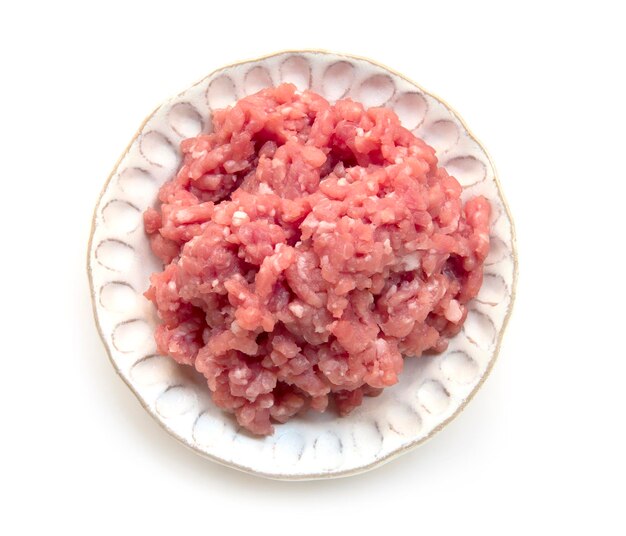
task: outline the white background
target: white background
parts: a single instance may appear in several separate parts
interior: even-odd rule
[[[97,2],[3,2],[0,8],[0,105],[2,272],[0,398],[1,421],[0,534],[236,534],[233,522],[245,533],[325,531],[427,534],[542,534],[573,529],[596,534],[624,534],[626,348],[625,343],[626,84],[624,78],[626,40],[618,2],[366,2],[176,1],[164,3]],[[295,483],[267,481],[217,466],[179,445],[150,418],[113,371],[94,328],[84,268],[92,208],[109,171],[143,119],[157,104],[224,64],[288,48],[322,48],[371,57],[402,72],[453,105],[492,154],[517,225],[520,263],[518,298],[499,359],[490,378],[463,414],[427,444],[375,471],[346,479]]]

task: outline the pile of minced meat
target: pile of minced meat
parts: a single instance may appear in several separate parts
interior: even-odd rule
[[[183,163],[176,176],[159,190],[159,206],[145,211],[144,222],[154,253],[164,261],[164,271],[152,275],[147,297],[155,304],[161,322],[155,333],[158,350],[182,364],[191,365],[205,376],[215,404],[235,415],[239,424],[254,434],[271,434],[274,422],[282,423],[309,408],[321,412],[333,405],[342,416],[361,404],[362,399],[396,383],[403,367],[403,357],[446,350],[448,338],[460,330],[467,313],[467,302],[478,293],[482,280],[483,262],[489,250],[489,202],[480,196],[461,203],[461,185],[438,165],[434,150],[402,126],[394,111],[383,108],[367,109],[347,98],[332,105],[313,91],[298,92],[293,85],[285,84],[256,93],[213,115],[213,132],[182,141]]]

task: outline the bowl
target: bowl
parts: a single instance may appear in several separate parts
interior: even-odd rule
[[[219,463],[257,475],[279,479],[314,479],[345,476],[371,469],[423,443],[459,414],[487,378],[497,356],[514,301],[517,272],[514,226],[490,158],[454,109],[398,72],[367,59],[344,54],[303,50],[282,52],[220,68],[160,106],[141,125],[106,182],[96,205],[88,251],[88,272],[96,324],[112,365],[151,416],[171,435],[196,452]],[[204,378],[193,370],[157,353],[152,334],[157,323],[155,308],[141,295],[148,287],[150,274],[163,268],[151,251],[142,224],[142,211],[155,204],[158,188],[175,174],[181,161],[178,142],[210,128],[212,110],[232,104],[239,98],[280,82],[293,82],[300,90],[311,88],[332,102],[348,96],[368,106],[393,107],[404,125],[435,148],[440,162],[463,186],[463,198],[484,194],[492,203],[491,248],[485,263],[484,283],[477,297],[470,303],[468,316],[461,332],[451,340],[446,353],[406,359],[400,382],[375,398],[365,398],[363,405],[346,417],[309,412],[277,427],[273,435],[261,438],[248,435],[231,416],[213,405]]]

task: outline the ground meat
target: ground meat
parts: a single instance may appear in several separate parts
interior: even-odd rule
[[[235,414],[239,424],[255,434],[271,434],[273,422],[283,422],[309,408],[324,412],[330,402],[341,416],[361,404],[362,399],[396,383],[403,366],[403,356],[418,356],[427,351],[442,352],[449,338],[459,331],[467,313],[467,302],[477,294],[482,281],[482,266],[489,249],[489,201],[479,196],[462,205],[460,184],[437,164],[434,150],[403,127],[392,110],[381,108],[364,109],[359,103],[344,99],[333,105],[311,91],[299,93],[293,85],[285,84],[239,100],[233,107],[213,112],[213,131],[181,142],[184,161],[175,178],[161,186],[158,208],[145,211],[144,220],[154,253],[166,264],[162,272],[153,274],[146,295],[156,306],[161,322],[155,333],[158,350],[182,364],[192,365],[205,376],[215,404]]]

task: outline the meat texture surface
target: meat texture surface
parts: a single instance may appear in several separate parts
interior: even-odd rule
[[[242,99],[232,107],[213,112],[213,131],[182,141],[183,164],[175,177],[160,188],[158,206],[145,211],[144,222],[154,253],[164,261],[163,271],[153,274],[146,295],[156,306],[160,320],[155,336],[159,351],[182,364],[193,366],[205,376],[215,404],[235,414],[238,423],[254,434],[271,434],[274,422],[282,423],[308,408],[323,412],[331,402],[341,416],[360,405],[364,395],[373,395],[397,382],[405,357],[446,350],[448,339],[460,330],[467,313],[467,304],[481,288],[484,260],[488,253],[490,205],[483,196],[461,203],[459,182],[438,165],[434,150],[402,126],[394,111],[383,108],[366,109],[356,101],[342,100],[333,105],[311,91],[299,93],[293,85],[284,84]]]

